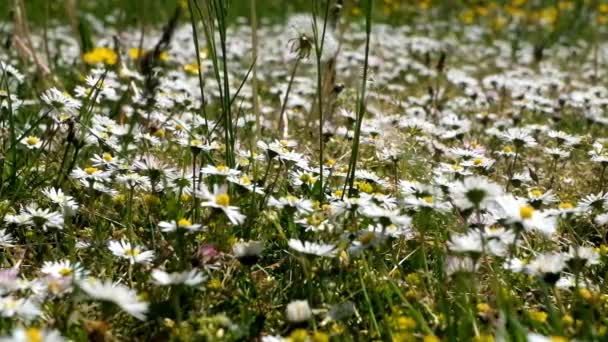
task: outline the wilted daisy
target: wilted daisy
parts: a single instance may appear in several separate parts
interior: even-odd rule
[[[288,242],[289,247],[300,253],[313,255],[325,257],[334,257],[337,253],[335,245],[327,244],[323,244],[295,239],[290,239]]]
[[[94,278],[86,278],[78,283],[79,287],[88,295],[94,299],[111,302],[117,305],[124,311],[138,319],[145,320],[145,316],[148,310],[149,304],[141,300],[135,291],[124,285],[107,280],[101,280]]]
[[[148,250],[144,250],[143,247],[131,244],[132,243],[124,239],[123,240],[117,241],[113,240],[108,242],[108,247],[112,253],[116,256],[129,260],[130,263],[133,264],[137,263],[146,264],[150,263],[154,259],[155,251]]]

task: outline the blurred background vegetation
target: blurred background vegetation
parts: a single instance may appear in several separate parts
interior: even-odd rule
[[[491,27],[496,37],[501,37],[505,32],[511,34],[515,31],[516,37],[521,36],[535,40],[542,40],[545,47],[560,39],[601,39],[608,26],[608,0],[502,0],[490,1],[468,0],[374,0],[374,21],[397,25],[403,25],[416,21],[420,23],[440,20],[446,24],[446,34],[457,26],[478,24]],[[77,8],[78,15],[82,18],[89,14],[118,29],[144,25],[156,26],[167,22],[177,6],[186,4],[188,0],[106,0],[100,1],[80,0],[51,1],[47,0],[25,0],[28,21],[34,25],[61,23],[68,20],[67,7]],[[264,20],[272,22],[283,21],[293,12],[310,12],[313,0],[256,0],[257,15]],[[229,7],[229,20],[233,21],[250,16],[251,0],[225,0]],[[343,16],[352,21],[363,20],[359,0],[343,0],[344,8]],[[0,0],[0,21],[10,21],[16,0]],[[182,20],[187,20],[187,13],[183,13]],[[207,0],[197,0],[201,3]]]

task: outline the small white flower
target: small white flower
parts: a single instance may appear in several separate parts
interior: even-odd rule
[[[296,239],[290,239],[288,242],[289,247],[301,253],[315,255],[325,257],[334,257],[336,254],[336,246],[329,244],[320,244],[312,242],[307,241],[303,241]]]
[[[43,267],[42,265],[41,273],[57,278],[62,278],[67,277],[76,279],[81,278],[86,275],[86,272],[78,262],[73,263],[68,260],[62,260],[55,262],[44,262]]]
[[[163,232],[171,232],[175,231],[179,229],[184,229],[190,232],[194,232],[200,230],[202,226],[201,224],[193,224],[190,220],[185,218],[178,219],[180,220],[170,222],[164,221],[159,222],[158,226],[160,227]]]
[[[39,138],[35,136],[29,136],[22,139],[21,138],[21,143],[29,149],[37,149],[41,148],[43,141]]]
[[[202,197],[208,201],[200,203],[202,207],[210,207],[219,209],[223,211],[228,218],[232,224],[239,224],[243,223],[245,219],[245,215],[241,214],[239,207],[230,205],[231,200],[230,196],[227,192],[227,186],[225,185],[219,186],[215,185],[213,193],[210,193],[206,188],[202,193]]]
[[[139,263],[146,264],[150,263],[154,257],[154,251],[144,251],[141,246],[132,245],[128,240],[122,239],[124,240],[116,241],[113,240],[108,242],[108,247],[112,253],[116,256],[123,258],[128,259],[131,264]]]
[[[94,278],[87,278],[78,283],[79,287],[92,298],[114,303],[126,312],[140,320],[145,320],[145,314],[147,313],[149,305],[148,303],[140,300],[136,292],[127,286],[117,283],[113,283],[109,280],[101,280]]]
[[[36,327],[31,327],[27,328],[17,327],[12,332],[10,336],[0,337],[0,342],[63,342],[67,341],[58,331],[54,330],[43,329]]]
[[[162,270],[157,269],[153,270],[151,275],[155,283],[159,285],[164,286],[179,284],[183,284],[189,286],[195,286],[203,282],[205,278],[201,272],[195,269],[189,271],[168,273]]]

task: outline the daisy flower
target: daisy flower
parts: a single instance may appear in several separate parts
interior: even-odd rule
[[[4,297],[0,297],[0,316],[11,318],[20,318],[26,321],[29,321],[34,319],[42,314],[42,312],[38,304],[32,300],[25,298],[16,298],[12,296],[6,296]]]
[[[455,182],[449,189],[452,200],[455,206],[462,210],[466,210],[475,208],[482,209],[486,209],[498,196],[502,195],[502,188],[497,184],[484,177],[472,176],[473,177],[468,177],[461,181]]]
[[[207,165],[207,166],[201,169],[201,172],[206,175],[215,175],[227,177],[233,176],[232,177],[238,176],[241,172],[242,171],[232,169],[226,166],[222,165],[215,166],[211,165]]]
[[[189,271],[168,273],[162,270],[158,269],[154,269],[151,274],[152,277],[155,284],[162,286],[175,285],[183,284],[192,287],[198,285],[203,282],[205,278],[201,272],[195,269]]]
[[[61,278],[65,277],[74,278],[78,279],[84,277],[87,273],[85,269],[78,262],[74,263],[68,260],[62,260],[53,262],[45,261],[40,272],[46,275],[57,278]]]
[[[193,224],[190,220],[185,218],[182,218],[176,221],[169,221],[171,222],[163,221],[159,222],[158,226],[160,227],[163,232],[172,232],[178,229],[184,229],[190,232],[192,232],[200,230],[202,226],[201,224]]]
[[[10,336],[0,337],[0,342],[64,342],[68,340],[61,336],[59,332],[55,330],[50,330],[42,328],[34,327],[25,328],[21,327],[16,327],[12,332]]]
[[[41,100],[47,105],[51,107],[58,113],[62,112],[66,112],[70,114],[77,114],[78,110],[80,109],[81,103],[80,101],[73,98],[68,94],[60,91],[54,87],[45,91],[41,96]]]
[[[41,148],[43,141],[39,138],[35,136],[30,136],[23,138],[20,142],[29,149],[37,149]]]
[[[95,167],[87,167],[83,169],[76,167],[71,174],[72,177],[78,180],[85,180],[91,182],[102,181],[110,177],[110,173],[102,170]]]
[[[258,185],[253,183],[250,177],[246,175],[242,175],[241,177],[236,177],[232,176],[227,178],[227,181],[240,186],[251,192],[255,192],[255,193],[263,195],[264,191],[262,187]]]
[[[230,205],[231,199],[227,191],[227,185],[214,185],[214,190],[212,194],[205,188],[202,192],[202,196],[206,201],[199,204],[203,207],[210,207],[222,210],[228,218],[232,224],[239,224],[243,223],[245,219],[245,215],[241,214],[239,207]]]
[[[122,160],[112,155],[111,153],[105,152],[100,155],[96,154],[91,158],[92,164],[95,167],[102,167],[102,166],[107,168],[114,167],[122,163]]]
[[[12,247],[15,242],[15,240],[13,236],[9,233],[6,232],[6,229],[2,228],[1,230],[0,228],[0,247]]]
[[[52,211],[49,209],[43,209],[37,208],[33,206],[27,206],[21,213],[27,217],[26,223],[27,221],[32,225],[41,228],[45,231],[49,228],[54,228],[63,229],[64,219],[62,215],[58,212]]]
[[[88,295],[94,299],[111,302],[117,305],[123,310],[129,314],[140,320],[145,320],[145,316],[148,310],[149,305],[147,302],[141,301],[136,292],[127,286],[107,280],[101,280],[94,278],[87,278],[78,283],[79,287]]]
[[[288,242],[289,247],[300,253],[313,255],[325,257],[334,257],[336,254],[336,246],[329,244],[321,244],[307,241],[303,241],[296,239],[290,239]]]
[[[44,195],[52,202],[58,205],[66,211],[70,213],[75,212],[78,208],[78,204],[71,195],[65,195],[61,189],[57,189],[49,187],[42,190],[43,195]]]
[[[262,242],[258,241],[248,241],[246,242],[242,241],[234,244],[232,250],[234,257],[239,260],[242,264],[247,265],[252,265],[256,263],[260,256],[263,250],[264,246]]]
[[[533,147],[537,145],[536,141],[529,130],[527,129],[517,127],[513,127],[502,133],[499,136],[502,140],[513,144],[517,147]]]
[[[500,197],[496,200],[498,207],[496,214],[500,218],[505,219],[507,223],[519,225],[526,230],[533,230],[538,231],[546,235],[552,235],[556,230],[556,218],[552,216],[547,215],[547,213],[536,209],[533,207],[523,199],[515,197],[511,195],[505,195]]]
[[[301,213],[305,213],[312,212],[313,210],[311,201],[307,199],[302,199],[291,195],[290,195],[275,199],[274,197],[270,197],[268,201],[269,206],[274,207],[281,209],[285,208],[285,207],[297,209],[296,210]]]
[[[121,258],[128,259],[131,264],[139,263],[144,264],[149,264],[154,257],[154,251],[144,251],[141,246],[133,245],[127,240],[124,239],[119,241],[114,240],[108,241],[108,247],[113,254]]]

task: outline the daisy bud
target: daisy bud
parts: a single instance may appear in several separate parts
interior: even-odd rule
[[[312,311],[309,305],[307,300],[296,300],[289,303],[286,308],[286,317],[289,322],[296,323],[300,323],[308,321],[312,315]]]

